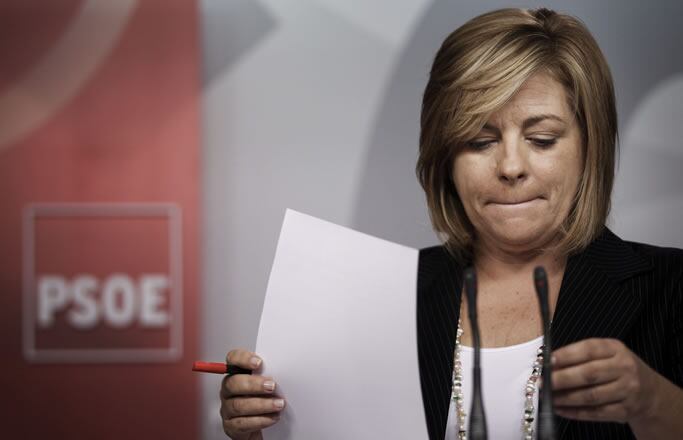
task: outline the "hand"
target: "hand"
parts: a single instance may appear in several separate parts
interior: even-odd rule
[[[553,371],[552,380],[555,412],[562,417],[580,420],[630,423],[637,419],[646,418],[655,411],[658,381],[659,375],[646,364],[619,340],[594,338],[577,342],[561,348],[553,352]]]
[[[221,400],[220,414],[222,418],[224,432],[231,438],[235,440],[262,440],[261,430],[274,424],[279,420],[281,411],[285,404],[284,399],[276,396],[274,392],[276,385],[272,378],[257,375],[237,374],[223,378],[220,394]],[[258,369],[262,364],[262,360],[254,353],[245,350],[237,349],[229,352],[226,357],[227,364],[253,370]]]

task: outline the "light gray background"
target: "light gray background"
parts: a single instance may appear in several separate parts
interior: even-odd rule
[[[680,220],[683,213],[683,143],[681,136],[683,89],[683,31],[680,25],[683,7],[679,0],[653,2],[588,0],[533,2],[411,0],[201,0],[203,63],[203,221],[201,354],[204,359],[222,359],[230,347],[254,347],[266,284],[285,208],[291,208],[416,248],[435,244],[421,192],[414,175],[421,96],[433,57],[445,35],[469,19],[491,9],[512,6],[534,7],[545,6],[578,16],[588,25],[604,51],[612,69],[616,87],[621,130],[621,159],[610,226],[624,238],[683,248]],[[219,377],[202,377],[201,421],[204,439],[224,439],[218,413]]]

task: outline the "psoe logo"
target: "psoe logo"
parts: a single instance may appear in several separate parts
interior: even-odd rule
[[[93,203],[59,204],[33,204],[25,207],[23,222],[23,350],[25,358],[32,362],[171,362],[180,358],[182,351],[181,215],[179,207],[173,204],[155,203],[115,204]]]

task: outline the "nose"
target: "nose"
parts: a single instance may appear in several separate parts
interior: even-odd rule
[[[498,154],[497,161],[497,173],[500,180],[505,184],[513,185],[525,179],[528,174],[528,165],[526,152],[524,149],[523,142],[512,140],[504,140],[499,144],[501,148]]]

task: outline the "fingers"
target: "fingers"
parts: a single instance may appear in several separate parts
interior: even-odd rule
[[[224,432],[233,438],[247,438],[251,440],[261,439],[260,431],[276,423],[280,417],[280,412],[285,406],[284,399],[272,396],[276,388],[275,381],[270,377],[245,374],[236,374],[223,377],[220,394],[221,398],[221,406],[220,413],[223,420],[223,426]],[[256,370],[262,366],[262,359],[255,353],[242,349],[236,349],[230,351],[226,356],[226,364],[252,370]]]
[[[612,358],[590,361],[585,363],[554,370],[552,374],[552,383],[553,391],[559,391],[607,383],[615,380],[620,376],[621,372],[616,358]]]
[[[614,339],[592,338],[571,344],[554,351],[552,356],[554,369],[558,369],[587,362],[594,360],[609,358],[617,354],[621,342]]]
[[[265,415],[271,413],[276,413],[282,410],[285,405],[284,399],[280,398],[245,397],[243,398],[233,398],[224,400],[221,409],[221,416],[225,419],[244,416]]]
[[[626,423],[628,419],[627,411],[621,403],[611,403],[603,405],[591,407],[561,407],[555,408],[555,413],[560,416],[565,418],[588,421],[606,421]]]
[[[628,389],[619,381],[613,381],[608,383],[599,385],[553,393],[553,404],[559,408],[562,407],[594,407],[622,401],[628,396]]]
[[[279,414],[264,414],[259,416],[251,416],[237,417],[230,419],[223,419],[223,428],[225,433],[232,437],[236,435],[243,434],[256,433],[261,430],[273,425],[279,420]]]
[[[238,374],[224,377],[221,389],[221,396],[224,398],[228,398],[237,395],[265,395],[274,393],[276,386],[275,381],[270,377],[249,375],[245,374]]]
[[[221,397],[226,398],[236,395],[255,394],[272,394],[275,389],[275,383],[272,378],[254,375],[242,374],[234,374],[236,375],[225,376],[222,382],[221,393]],[[256,354],[250,351],[242,349],[236,349],[230,351],[226,356],[226,364],[233,365],[248,369],[255,369],[261,366],[262,362],[261,358]]]
[[[553,401],[556,413],[562,417],[588,421],[608,421],[626,423],[646,405],[647,394],[643,394],[641,361],[622,342],[613,339],[587,339],[556,350],[553,354],[555,370],[553,374]]]
[[[226,356],[226,363],[229,365],[233,365],[247,369],[253,370],[261,366],[262,360],[257,354],[247,350],[241,349],[236,349],[230,351]]]

